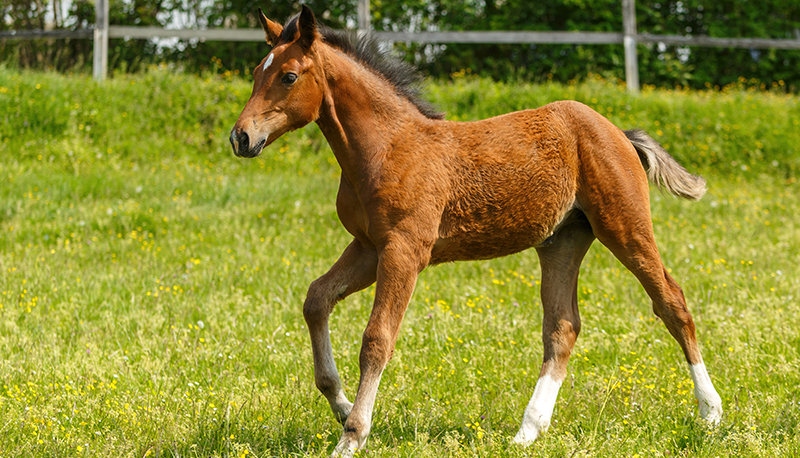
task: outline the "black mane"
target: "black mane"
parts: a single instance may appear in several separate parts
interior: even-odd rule
[[[393,86],[397,94],[405,98],[413,104],[421,114],[430,119],[444,119],[444,113],[438,111],[435,106],[421,97],[424,77],[416,68],[385,51],[380,50],[377,40],[367,35],[353,39],[351,37],[355,33],[340,32],[318,24],[318,30],[325,42],[329,45],[348,55],[355,60],[382,77]],[[288,20],[284,28],[279,41],[292,41],[297,31],[298,14]]]

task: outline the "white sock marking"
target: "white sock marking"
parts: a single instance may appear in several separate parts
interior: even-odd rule
[[[548,374],[539,378],[536,385],[531,399],[526,409],[520,429],[514,438],[514,442],[525,445],[529,445],[548,429],[562,381],[556,381]]]
[[[270,53],[268,56],[266,61],[263,67],[263,71],[266,71],[267,69],[271,64],[273,62],[274,54]]]
[[[719,423],[722,413],[722,408],[721,399],[714,387],[707,371],[703,363],[688,366],[694,383],[694,393],[699,405],[700,417],[714,424]]]

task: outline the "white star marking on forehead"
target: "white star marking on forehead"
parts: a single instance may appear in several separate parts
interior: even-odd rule
[[[266,71],[267,69],[271,64],[273,62],[274,54],[270,53],[263,67],[263,70]]]

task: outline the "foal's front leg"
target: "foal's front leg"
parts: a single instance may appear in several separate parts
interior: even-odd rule
[[[351,294],[367,287],[375,281],[377,265],[377,254],[373,248],[363,246],[358,240],[354,240],[345,250],[339,259],[326,274],[316,280],[310,285],[303,309],[304,315],[310,334],[313,354],[315,382],[317,387],[327,399],[335,416],[343,424],[349,415],[353,405],[346,397],[342,388],[332,351],[328,322],[328,318],[336,302]]]
[[[373,410],[381,375],[393,353],[401,322],[412,294],[418,274],[426,265],[429,257],[424,254],[424,250],[417,250],[412,247],[396,243],[384,248],[380,254],[377,272],[376,294],[372,311],[365,331],[363,335],[360,356],[360,381],[354,405],[350,414],[344,424],[344,432],[333,453],[334,457],[351,457],[356,450],[363,448],[370,430]]]

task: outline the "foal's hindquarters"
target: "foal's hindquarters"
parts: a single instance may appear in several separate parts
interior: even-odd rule
[[[585,107],[573,103],[566,105],[565,111],[582,113],[572,117],[571,131],[580,133],[577,137],[580,173],[574,211],[561,225],[548,245],[536,247],[542,271],[541,294],[544,314],[543,323],[544,354],[542,368],[532,397],[525,411],[520,429],[514,438],[515,443],[530,444],[548,428],[560,387],[566,375],[567,362],[580,329],[580,319],[577,304],[577,283],[580,264],[593,240],[597,238],[636,276],[652,300],[654,313],[661,318],[669,331],[682,348],[693,379],[701,417],[716,424],[722,415],[721,400],[711,382],[698,349],[693,320],[687,308],[682,290],[669,274],[661,261],[654,237],[649,204],[648,176],[671,193],[694,199],[700,198],[705,189],[703,180],[688,173],[653,140],[641,131],[622,132],[604,118]]]

